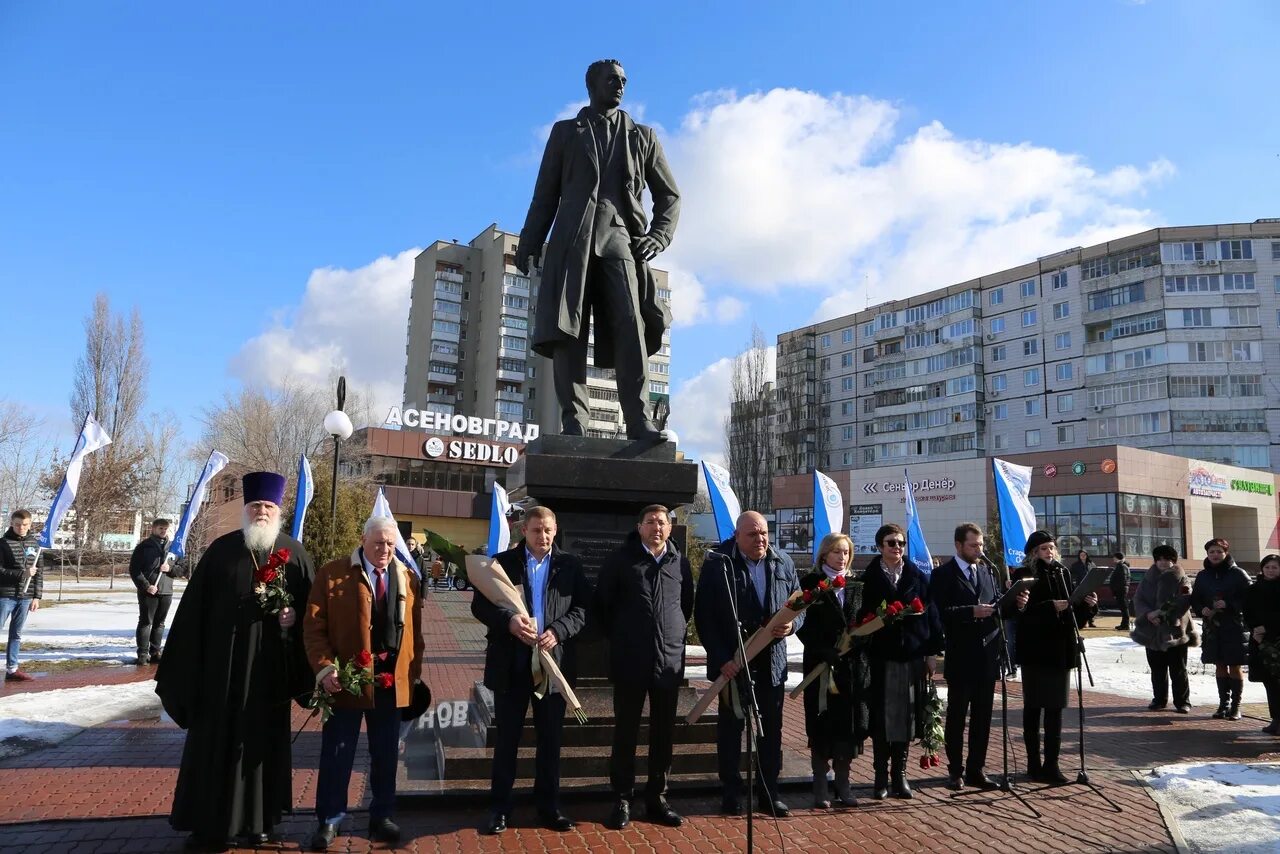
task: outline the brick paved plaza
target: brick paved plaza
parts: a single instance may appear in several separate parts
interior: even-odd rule
[[[857,809],[811,811],[807,785],[790,787],[784,794],[795,811],[777,824],[757,818],[754,831],[757,851],[791,851],[1055,851],[1175,852],[1178,844],[1140,778],[1145,768],[1187,760],[1241,761],[1269,757],[1278,742],[1261,734],[1257,717],[1235,722],[1209,720],[1207,707],[1185,716],[1148,713],[1144,701],[1087,693],[1089,775],[1123,811],[1117,814],[1086,786],[1026,787],[1023,794],[1044,818],[1036,819],[1010,796],[971,795],[950,799],[943,768],[910,771],[918,795],[911,802],[862,800]],[[88,730],[60,745],[0,761],[0,832],[0,850],[30,852],[162,852],[182,850],[183,835],[169,829],[167,816],[184,734],[170,723],[153,720],[112,723]],[[483,803],[464,799],[406,804],[397,817],[406,835],[400,850],[418,852],[622,850],[661,854],[741,850],[745,843],[745,820],[720,818],[715,795],[684,796],[676,793],[672,804],[689,818],[677,831],[635,820],[624,833],[602,827],[610,805],[599,797],[569,797],[564,810],[579,823],[575,831],[560,835],[533,827],[532,807],[518,809],[511,831],[495,839],[476,831],[489,813]],[[466,698],[482,667],[483,635],[467,610],[470,594],[450,591],[429,596],[428,678],[437,700]],[[287,841],[260,850],[302,850],[310,834],[319,736],[313,721],[296,742],[294,791],[297,814],[282,826]],[[5,691],[38,690],[149,679],[152,671],[112,667],[51,676]],[[358,759],[350,796],[355,809],[332,851],[353,852],[376,850],[362,834],[367,820],[362,759]],[[787,701],[785,742],[787,772],[807,769],[801,703]],[[1018,684],[1012,682],[1010,718],[1016,760],[1022,766]],[[1075,715],[1066,718],[1063,769],[1075,776]],[[871,764],[867,755],[854,764],[860,797],[867,795]],[[991,755],[998,771],[999,698]],[[295,711],[295,728],[306,718]]]

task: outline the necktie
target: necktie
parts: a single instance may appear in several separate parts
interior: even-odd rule
[[[375,591],[375,600],[379,605],[385,600],[386,592],[386,578],[384,569],[375,569],[376,576]]]

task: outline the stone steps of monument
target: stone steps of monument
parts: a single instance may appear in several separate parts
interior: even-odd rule
[[[443,748],[444,778],[452,782],[467,780],[488,780],[492,772],[492,750],[488,748]],[[560,766],[562,778],[588,778],[598,782],[607,781],[609,774],[609,750],[593,746],[583,747],[563,747],[560,753]],[[674,746],[671,772],[675,775],[715,775],[717,768],[715,746],[679,744]],[[536,748],[520,747],[517,759],[517,778],[533,778],[535,771]],[[637,776],[642,782],[647,772],[647,743],[637,745],[636,758]]]

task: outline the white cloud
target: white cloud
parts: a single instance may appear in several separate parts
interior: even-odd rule
[[[288,377],[308,383],[328,385],[334,372],[343,371],[351,387],[373,397],[371,410],[379,411],[401,399],[408,310],[414,259],[422,250],[413,247],[393,257],[383,256],[358,269],[320,268],[311,272],[300,305],[278,317],[269,329],[248,341],[232,361],[232,370],[243,379],[277,383]]]
[[[724,441],[724,424],[729,412],[730,393],[735,356],[719,359],[690,379],[679,384],[672,394],[670,422],[679,435],[680,449],[692,457],[726,465]],[[771,376],[775,370],[776,347],[771,346],[766,349],[768,371]]]
[[[847,313],[850,305],[872,303],[906,296],[1018,264],[1075,245],[1097,242],[1151,226],[1153,214],[1131,204],[1147,187],[1173,173],[1172,165],[1161,159],[1142,167],[1123,165],[1101,173],[1078,156],[1027,143],[993,143],[958,138],[933,121],[904,137],[898,131],[899,111],[889,103],[865,97],[778,89],[741,96],[729,90],[700,96],[676,133],[664,141],[682,191],[681,221],[671,251],[659,262],[680,270],[694,285],[684,296],[673,282],[677,325],[718,320],[717,291],[775,291],[784,286],[806,286],[821,303],[817,317]]]

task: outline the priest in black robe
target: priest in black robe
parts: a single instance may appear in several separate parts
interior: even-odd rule
[[[292,810],[291,763],[291,699],[309,695],[313,682],[301,640],[299,611],[307,601],[315,569],[302,544],[280,531],[285,478],[272,472],[255,472],[243,476],[244,508],[243,528],[215,539],[197,565],[174,617],[157,677],[157,692],[167,713],[187,732],[170,819],[173,828],[191,832],[188,848],[224,851],[238,836],[255,845],[268,841],[281,817]],[[293,605],[275,613],[261,603],[259,572],[283,548],[289,552],[283,575]]]

